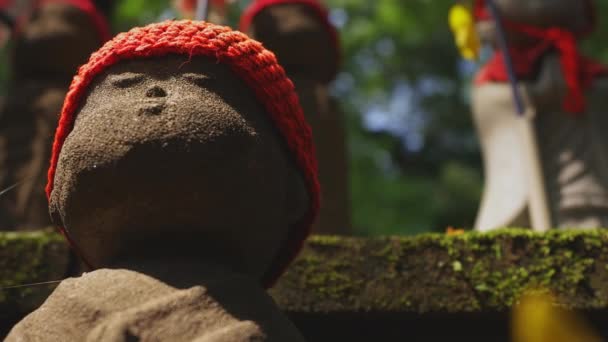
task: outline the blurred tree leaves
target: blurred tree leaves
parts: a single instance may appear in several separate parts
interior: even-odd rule
[[[432,230],[443,230],[447,225],[469,227],[473,224],[481,187],[480,159],[472,125],[462,88],[469,80],[470,75],[461,73],[461,62],[453,45],[451,33],[447,25],[447,12],[453,1],[399,0],[364,1],[334,0],[329,4],[347,17],[341,29],[345,58],[344,71],[337,83],[340,93],[340,78],[351,78],[355,82],[340,94],[349,115],[354,223],[359,234],[409,234]],[[371,104],[385,110],[384,116],[403,117],[403,129],[380,128],[371,133],[366,131],[365,123]],[[384,105],[401,96],[408,96],[408,100],[399,107]],[[419,134],[421,142],[414,144],[408,135]],[[408,122],[417,122],[415,130],[407,130]],[[388,119],[392,126],[399,125],[396,121]],[[394,92],[403,87],[408,91]]]
[[[115,32],[120,32],[125,31],[133,27],[147,24],[153,22],[158,21],[159,19],[165,11],[169,10],[170,2],[166,0],[121,0],[115,2],[117,3],[112,20],[112,25]]]

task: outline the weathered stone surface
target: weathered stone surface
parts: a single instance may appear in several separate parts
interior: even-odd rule
[[[608,307],[608,232],[594,230],[578,232],[574,231],[554,232],[543,235],[524,230],[504,230],[489,234],[471,233],[455,236],[431,234],[414,237],[395,237],[370,239],[317,237],[311,239],[304,254],[294,263],[273,292],[275,298],[283,309],[289,312],[395,312],[410,313],[477,312],[506,310],[514,303],[521,292],[528,288],[546,288],[554,291],[564,306],[580,309],[599,309]]]
[[[608,297],[608,232],[600,230],[588,231],[555,231],[543,235],[524,230],[503,230],[491,233],[469,233],[457,236],[430,234],[413,237],[393,237],[368,239],[315,237],[310,240],[305,251],[272,291],[274,298],[310,341],[341,340],[358,341],[381,340],[385,341],[404,340],[444,341],[447,337],[470,341],[509,341],[510,307],[524,290],[530,288],[543,288],[555,291],[560,305],[580,310],[602,335],[606,336]]]
[[[523,230],[510,229],[483,234],[471,233],[454,236],[427,234],[414,237],[360,238],[312,237],[300,257],[271,292],[277,302],[309,339],[315,341],[347,336],[355,340],[366,340],[366,331],[374,331],[376,338],[385,335],[386,339],[443,334],[481,338],[490,336],[508,338],[508,309],[526,288],[545,288],[554,291],[560,304],[586,313],[596,326],[606,326],[604,317],[608,307],[608,231],[599,230],[579,231],[555,231],[542,235]],[[33,233],[3,233],[0,237],[0,285],[7,286],[59,278],[67,264],[67,250],[54,233],[37,232]],[[27,289],[3,291],[0,295],[0,313],[22,313],[33,308],[31,304],[25,305],[21,297],[42,299],[48,292],[48,287],[35,287]],[[444,327],[440,329],[429,328],[437,325]]]

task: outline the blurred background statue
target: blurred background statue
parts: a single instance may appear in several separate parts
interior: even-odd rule
[[[338,33],[329,21],[327,9],[316,0],[255,0],[245,11],[241,19],[240,28],[275,53],[295,85],[307,119],[312,128],[319,164],[319,174],[322,191],[321,212],[313,229],[316,233],[329,234],[347,234],[351,232],[348,162],[344,117],[335,99],[331,97],[328,90],[329,84],[337,75],[341,57]]]
[[[485,186],[476,222],[476,229],[484,231],[507,226],[530,227],[535,213],[530,204],[536,189],[542,189],[550,222],[553,227],[591,228],[608,226],[608,142],[604,131],[608,126],[606,115],[606,103],[601,97],[608,89],[607,68],[582,56],[578,49],[578,41],[594,30],[595,19],[592,1],[548,0],[495,0],[498,10],[501,15],[514,72],[520,81],[519,88],[525,96],[527,112],[533,116],[532,123],[535,140],[529,145],[521,135],[521,118],[517,117],[503,56],[499,50],[496,24],[484,0],[475,0],[474,13],[480,40],[494,47],[494,53],[476,75],[472,92],[473,117],[476,125],[484,159]],[[528,164],[534,161],[525,158],[536,153],[542,170],[541,177],[535,178],[530,174]]]
[[[44,188],[54,129],[57,125],[58,116],[72,76],[79,66],[87,61],[89,55],[110,37],[110,29],[106,17],[111,9],[111,1],[73,0],[40,0],[28,2],[18,1],[4,8],[7,16],[14,16],[15,24],[12,34],[14,42],[11,48],[11,76],[4,107],[0,113],[0,189],[16,187],[0,196],[0,229],[16,229],[39,228],[51,225],[44,193]],[[12,14],[10,9],[20,4],[19,10]]]

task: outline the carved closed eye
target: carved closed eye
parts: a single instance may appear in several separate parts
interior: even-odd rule
[[[131,87],[137,84],[142,82],[145,78],[143,74],[131,73],[127,72],[119,75],[112,75],[110,79],[110,83],[114,86],[118,88],[126,88]]]
[[[198,86],[206,88],[207,87],[211,84],[213,83],[213,78],[207,75],[200,74],[194,73],[186,73],[182,75],[187,81]]]

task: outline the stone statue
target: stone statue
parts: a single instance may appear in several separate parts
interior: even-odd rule
[[[503,59],[498,51],[481,69],[476,77],[472,93],[473,116],[481,143],[485,167],[486,184],[475,228],[484,231],[507,226],[530,227],[533,213],[529,203],[535,188],[544,188],[547,207],[552,226],[576,228],[608,227],[608,162],[606,158],[608,143],[603,132],[608,126],[604,113],[606,106],[601,95],[608,90],[608,69],[580,55],[577,49],[577,41],[593,29],[594,15],[591,1],[497,0],[496,3],[504,20],[506,34],[515,71],[520,81],[520,90],[527,100],[526,106],[533,116],[531,123],[536,137],[532,144],[527,144],[520,134],[523,119],[517,117]],[[497,47],[496,29],[483,0],[477,0],[475,9],[481,40]],[[528,171],[526,157],[532,145],[536,145],[538,160],[542,170],[541,177],[532,177]]]
[[[276,54],[279,61],[294,82],[308,121],[311,125],[319,162],[319,176],[323,191],[320,215],[313,229],[316,233],[327,234],[348,234],[352,231],[350,215],[350,199],[347,150],[344,117],[336,100],[329,95],[328,88],[330,82],[336,77],[341,57],[338,34],[336,30],[329,21],[327,10],[316,0],[254,0],[241,17],[240,29],[259,41]]]
[[[47,187],[51,216],[84,262],[96,271],[63,281],[45,303],[13,328],[7,341],[27,340],[124,341],[135,339],[145,341],[302,341],[300,334],[280,312],[265,291],[291,262],[308,234],[319,207],[319,189],[312,137],[292,84],[271,52],[240,32],[208,23],[185,20],[161,22],[120,34],[91,56],[73,81],[65,101],[55,137]]]
[[[88,56],[106,40],[110,38],[109,28],[104,15],[90,0],[46,0],[36,2],[36,6],[30,15],[19,19],[12,56],[12,72],[6,104],[0,113],[0,189],[5,189],[17,184],[16,188],[0,196],[0,230],[47,227],[50,223],[44,190],[53,131],[71,78],[78,66],[86,62]]]

